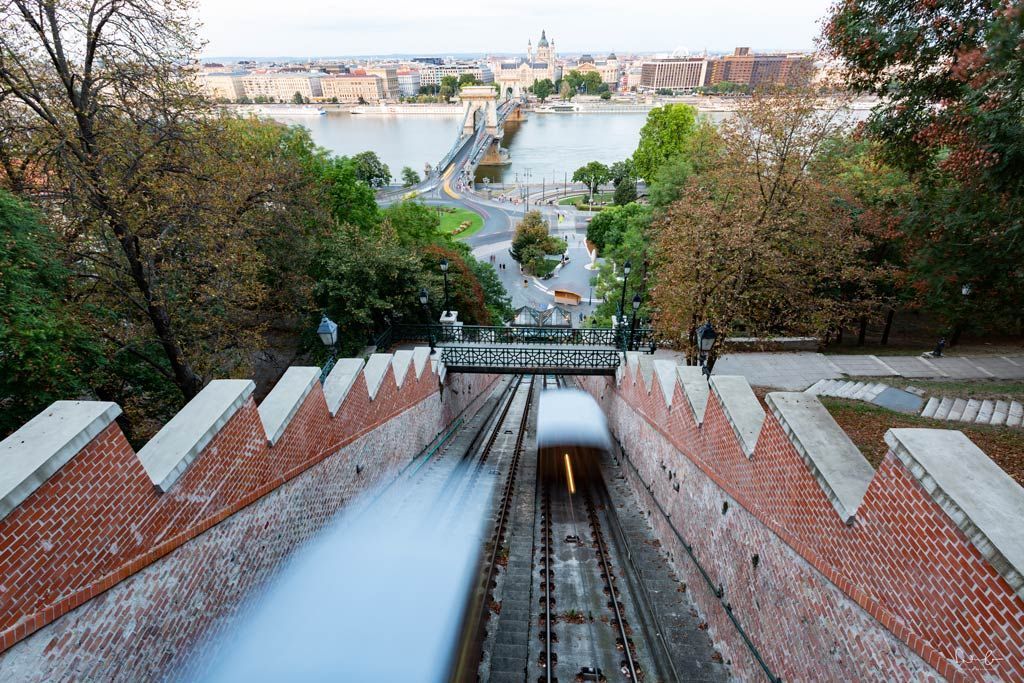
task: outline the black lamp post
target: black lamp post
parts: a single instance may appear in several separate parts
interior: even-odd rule
[[[704,322],[696,331],[696,338],[698,350],[698,360],[704,374],[710,382],[710,376],[711,372],[707,365],[707,358],[717,339],[716,333],[710,322]]]
[[[448,285],[448,274],[449,263],[446,258],[442,258],[440,262],[440,268],[444,276],[444,314],[447,315],[449,310]]]
[[[317,334],[324,346],[330,349],[330,355],[321,372],[321,382],[323,382],[335,363],[336,355],[337,333],[338,325],[323,313],[322,319],[317,329]]]
[[[618,315],[620,319],[620,325],[624,315],[624,303],[628,276],[631,270],[631,263],[627,259],[623,265],[623,274],[624,274],[620,299],[620,303],[618,309]]]
[[[636,318],[638,310],[641,304],[641,297],[637,292],[632,299],[632,310],[633,308],[632,318],[630,326],[630,332],[628,348],[629,350],[633,350],[633,342],[636,326]]]
[[[424,310],[427,322],[428,339],[431,355],[433,355],[435,351],[435,343],[432,329],[428,300],[429,297],[426,288],[421,288],[419,295],[419,300]]]

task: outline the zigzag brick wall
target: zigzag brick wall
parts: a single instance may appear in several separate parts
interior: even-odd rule
[[[626,468],[636,491],[651,511],[651,521],[687,583],[718,644],[740,678],[755,680],[764,676],[728,618],[717,596],[707,588],[674,532],[691,544],[693,553],[724,592],[724,598],[775,674],[786,680],[925,680],[939,676],[951,680],[1024,680],[1024,600],[984,556],[903,462],[891,450],[869,483],[850,525],[841,518],[776,416],[768,412],[749,458],[718,393],[711,391],[700,423],[681,381],[664,382],[630,362],[618,380],[588,377],[581,384],[604,405],[611,427],[637,471]],[[665,400],[665,386],[673,386],[671,399]]]
[[[190,648],[225,625],[292,552],[332,519],[348,498],[391,475],[463,413],[475,410],[497,378],[484,375],[443,376],[429,360],[414,368],[412,358],[387,356],[378,388],[367,386],[369,372],[353,372],[334,416],[318,381],[305,391],[273,446],[251,395],[235,411],[165,493],[156,487],[116,424],[108,425],[0,521],[0,680],[141,680],[164,676],[182,666]]]

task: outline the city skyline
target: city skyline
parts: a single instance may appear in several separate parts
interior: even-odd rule
[[[829,0],[796,0],[783,5],[739,0],[730,7],[726,22],[717,7],[695,2],[655,4],[641,12],[623,12],[621,3],[604,0],[588,3],[572,1],[557,5],[530,0],[513,4],[475,5],[464,7],[430,6],[408,0],[399,0],[386,6],[348,7],[342,16],[326,0],[307,0],[282,14],[266,0],[200,0],[201,35],[207,42],[202,52],[203,57],[329,57],[334,56],[516,54],[524,51],[527,38],[535,40],[541,28],[559,37],[559,51],[564,54],[610,51],[646,53],[729,51],[736,45],[750,45],[761,50],[805,50],[813,48]]]

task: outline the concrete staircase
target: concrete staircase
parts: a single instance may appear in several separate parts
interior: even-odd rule
[[[929,397],[920,413],[922,417],[946,421],[998,426],[1019,427],[1024,426],[1024,404],[1018,401],[968,399],[945,397]],[[863,382],[847,380],[820,380],[805,391],[809,394],[859,400],[872,402],[890,386],[883,383]]]

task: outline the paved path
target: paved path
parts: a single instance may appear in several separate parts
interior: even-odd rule
[[[917,356],[829,355],[807,352],[793,353],[750,353],[728,354],[719,359],[714,369],[715,374],[737,374],[745,376],[752,385],[802,391],[821,379],[839,379],[847,376],[886,377],[950,380],[985,379],[1024,380],[1024,355],[953,357],[933,358]],[[659,349],[655,357],[682,359],[681,353]]]

